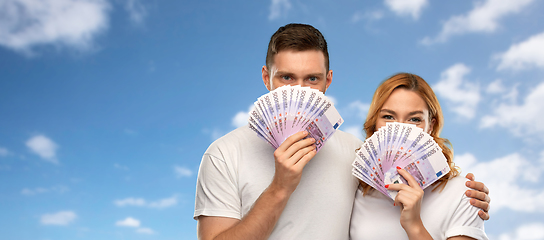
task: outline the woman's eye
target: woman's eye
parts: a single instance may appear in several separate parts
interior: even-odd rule
[[[415,122],[418,123],[422,121],[420,118],[411,118],[410,120],[411,122]]]
[[[393,120],[394,119],[393,116],[389,115],[385,115],[381,117],[388,120]]]

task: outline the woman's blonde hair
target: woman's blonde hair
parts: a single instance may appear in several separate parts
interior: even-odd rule
[[[432,130],[430,134],[442,149],[443,154],[444,154],[451,169],[451,171],[443,177],[437,180],[434,184],[436,189],[440,186],[444,187],[449,179],[459,175],[460,172],[453,162],[453,150],[450,143],[447,139],[439,137],[444,124],[444,120],[441,108],[437,98],[435,94],[427,82],[417,75],[408,73],[398,73],[382,82],[376,91],[373,97],[364,126],[364,130],[368,139],[377,130],[376,125],[379,115],[379,113],[385,102],[387,100],[394,90],[401,88],[415,92],[425,101],[429,110],[429,121],[433,123]],[[367,193],[372,187],[361,182],[364,189],[364,193]]]

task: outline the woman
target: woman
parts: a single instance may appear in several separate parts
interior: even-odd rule
[[[397,171],[407,180],[409,184],[392,184],[385,187],[390,190],[399,191],[393,202],[386,196],[362,182],[356,194],[351,220],[350,237],[355,240],[364,239],[487,239],[483,227],[483,221],[478,215],[479,209],[469,204],[470,198],[466,197],[464,193],[468,189],[465,185],[466,179],[459,176],[459,172],[453,162],[453,152],[449,146],[449,140],[438,137],[443,126],[443,117],[441,108],[435,95],[431,88],[423,79],[416,75],[405,73],[401,73],[393,76],[382,83],[375,92],[364,127],[368,138],[377,130],[388,122],[398,122],[414,124],[430,134],[441,147],[451,169],[449,173],[441,178],[431,186],[422,190],[411,175],[403,169]]]

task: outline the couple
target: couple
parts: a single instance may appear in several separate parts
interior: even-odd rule
[[[483,230],[483,219],[488,220],[489,201],[487,188],[480,182],[470,181],[466,184],[474,189],[466,191],[473,199],[465,197],[465,180],[454,171],[441,182],[422,191],[417,184],[396,184],[388,186],[390,190],[398,190],[399,194],[393,203],[358,181],[351,174],[351,164],[355,157],[355,150],[361,146],[362,141],[347,133],[337,130],[316,155],[312,138],[304,139],[306,132],[299,132],[290,137],[276,149],[258,137],[247,125],[233,131],[212,143],[203,156],[198,175],[194,218],[198,221],[197,230],[199,239],[350,239],[429,239],[433,237],[439,239],[487,239]],[[289,24],[281,28],[271,37],[266,58],[266,65],[262,69],[262,78],[269,91],[284,85],[298,85],[307,86],[325,92],[332,82],[332,72],[329,68],[327,44],[321,33],[311,26],[302,24]],[[443,122],[441,109],[432,90],[423,79],[411,74],[398,74],[387,80],[379,87],[374,96],[365,125],[367,137],[388,121],[406,122],[416,124],[434,137],[436,142],[444,145],[446,140],[439,137]],[[444,153],[452,167],[453,152],[444,146]],[[402,169],[398,171],[407,179],[414,179]]]

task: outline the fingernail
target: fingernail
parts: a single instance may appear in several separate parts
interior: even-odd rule
[[[466,184],[467,187],[470,187],[470,181],[467,181]]]
[[[389,186],[389,184],[387,184],[386,183],[385,188],[388,188]]]
[[[307,135],[309,133],[307,131],[303,131],[303,135]]]
[[[466,196],[469,197],[471,196],[471,192],[470,191],[466,191]]]
[[[396,166],[396,168],[400,170],[401,168],[402,167]]]
[[[395,202],[393,205],[394,206],[396,206]]]

